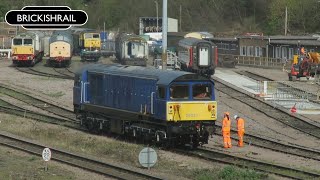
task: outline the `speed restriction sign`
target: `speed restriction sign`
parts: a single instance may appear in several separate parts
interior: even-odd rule
[[[51,158],[51,150],[49,148],[45,148],[42,153],[43,160],[45,161],[49,161]]]

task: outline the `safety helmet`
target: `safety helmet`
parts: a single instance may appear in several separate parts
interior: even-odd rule
[[[224,115],[230,116],[230,113],[228,112],[224,112]]]
[[[236,115],[235,114],[234,119],[237,119],[238,117],[238,115]]]

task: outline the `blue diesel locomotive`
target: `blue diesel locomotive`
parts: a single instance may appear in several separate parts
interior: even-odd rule
[[[208,135],[213,132],[216,118],[217,118],[217,103],[215,100],[214,87],[214,83],[211,79],[192,73],[180,71],[167,71],[155,69],[152,67],[114,65],[90,64],[85,66],[76,73],[74,83],[74,110],[81,123],[90,130],[113,133],[159,143],[166,146],[187,145],[194,148],[202,144],[208,143]]]

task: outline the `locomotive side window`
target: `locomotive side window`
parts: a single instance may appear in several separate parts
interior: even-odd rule
[[[189,97],[189,90],[188,85],[172,85],[170,88],[170,98],[173,99],[188,99]]]
[[[165,92],[165,87],[158,87],[158,98],[161,99],[165,99],[166,91]]]
[[[24,43],[23,41],[24,45],[32,45],[32,39],[24,39]]]
[[[197,85],[193,85],[192,89],[193,95],[193,99],[211,99],[212,92],[211,87],[209,84],[195,84]]]
[[[13,45],[22,45],[22,39],[15,39],[17,38],[13,39]]]

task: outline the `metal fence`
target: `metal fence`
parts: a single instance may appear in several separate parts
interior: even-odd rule
[[[240,56],[235,56],[236,61],[237,59],[237,64],[242,65],[260,66],[261,67],[275,67],[282,68],[283,66],[288,64],[288,62],[284,64],[283,60],[276,58],[258,57]]]
[[[261,97],[270,98],[274,100],[295,100],[300,101],[298,100],[306,101],[311,99],[312,94],[307,91],[302,89],[298,89],[291,86],[285,82],[283,81],[261,81],[259,82],[258,83],[258,88],[256,88],[260,91],[258,93]]]

